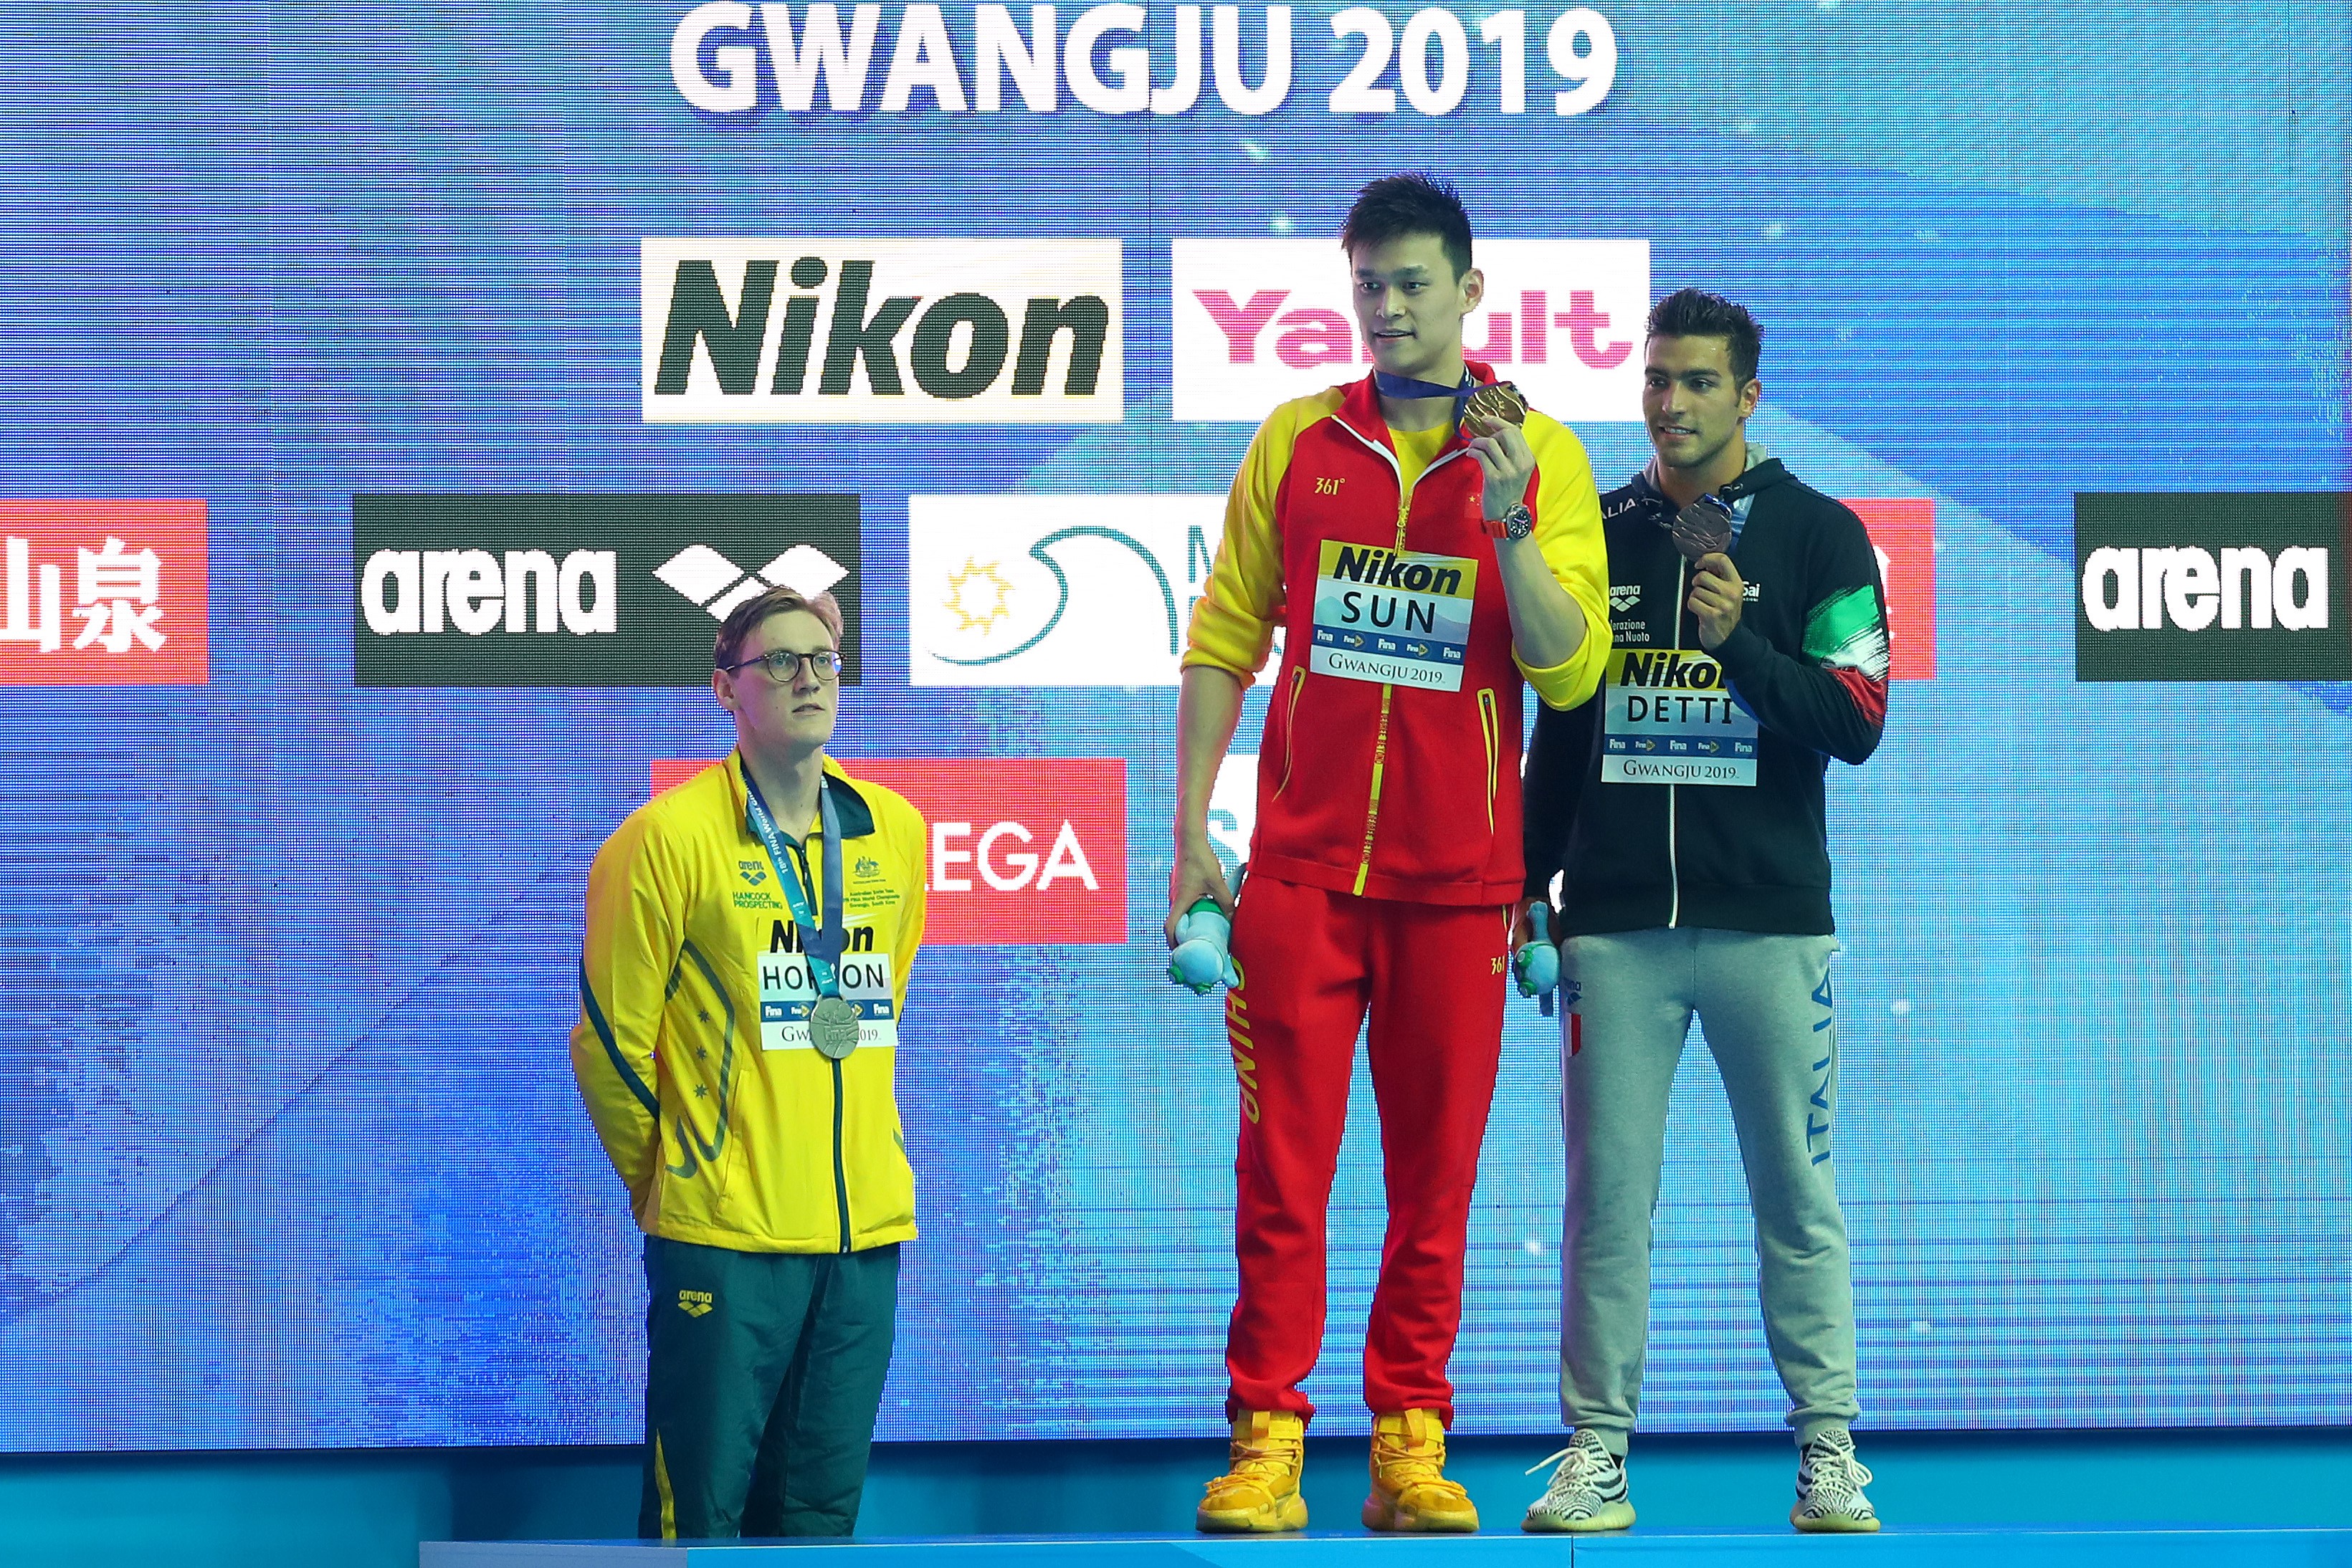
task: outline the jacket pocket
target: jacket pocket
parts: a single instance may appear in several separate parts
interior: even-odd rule
[[[1290,780],[1295,751],[1296,709],[1307,672],[1303,665],[1293,669],[1289,689],[1285,699],[1281,763],[1281,770],[1274,797],[1279,799]]]
[[[1476,694],[1479,718],[1486,752],[1486,805],[1490,837],[1496,830],[1495,808],[1499,780],[1500,747],[1500,725],[1496,695],[1494,688],[1480,688]]]

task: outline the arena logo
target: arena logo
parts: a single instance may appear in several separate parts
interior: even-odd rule
[[[205,685],[209,679],[207,507],[200,500],[0,500],[0,686]]]
[[[856,681],[854,568],[858,557],[857,501],[848,497],[361,497],[353,499],[354,679],[361,686],[699,686],[709,683],[714,622],[772,585],[835,594],[845,614],[844,680]]]
[[[1172,246],[1174,418],[1258,423],[1279,402],[1363,376],[1370,361],[1353,316],[1349,271],[1334,238],[1177,239]],[[1482,241],[1475,251],[1486,294],[1464,322],[1465,351],[1526,392],[1536,408],[1564,421],[1631,422],[1640,419],[1641,339],[1649,302],[1650,255],[1645,240],[1513,240]]]
[[[2346,612],[2352,497],[2325,493],[2076,496],[2076,678],[2086,681],[2352,679],[2352,618]]]
[[[2259,547],[2223,547],[2217,554],[2198,546],[2162,548],[2104,547],[2093,551],[2084,567],[2081,583],[2083,611],[2094,628],[2101,632],[2159,629],[2168,625],[2186,632],[2248,629],[2326,630],[2330,624],[2328,550],[2320,547],[2292,547],[2280,550],[2275,560]]]
[[[641,241],[642,416],[649,423],[1115,423],[1123,418],[1122,246],[1117,239],[978,239],[647,238]]]
[[[1118,945],[1126,940],[1126,762],[1120,758],[1002,759],[850,759],[843,764],[852,775],[897,790],[926,816],[927,943],[962,945],[1046,942]],[[713,766],[711,759],[663,759],[652,764],[651,785],[656,794]]]
[[[916,686],[1171,686],[1178,684],[1185,632],[1222,538],[1224,497],[1198,495],[915,496],[908,499],[909,679]]]

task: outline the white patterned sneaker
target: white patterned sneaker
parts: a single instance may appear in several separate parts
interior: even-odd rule
[[[1790,1511],[1790,1521],[1798,1531],[1811,1533],[1864,1533],[1878,1531],[1881,1522],[1862,1488],[1873,1479],[1872,1472],[1858,1461],[1851,1435],[1844,1427],[1830,1427],[1802,1447],[1796,1485],[1797,1499]]]
[[[1573,1431],[1567,1447],[1527,1470],[1528,1474],[1558,1461],[1543,1495],[1528,1507],[1521,1525],[1524,1531],[1580,1533],[1622,1531],[1632,1527],[1636,1516],[1630,1503],[1623,1460],[1609,1453],[1597,1433],[1586,1427]]]

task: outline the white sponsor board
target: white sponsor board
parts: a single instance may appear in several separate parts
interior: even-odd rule
[[[1258,422],[1277,403],[1362,377],[1370,366],[1351,308],[1351,280],[1346,256],[1332,238],[1179,239],[1173,241],[1171,267],[1173,414],[1177,420]],[[1565,423],[1639,421],[1643,328],[1650,303],[1650,253],[1647,240],[1508,240],[1479,241],[1475,254],[1486,281],[1486,298],[1465,319],[1465,350],[1523,389],[1536,408]]]
[[[1207,577],[1222,532],[1225,497],[1221,495],[992,495],[908,497],[910,684],[917,686],[1171,686],[1178,684],[1185,630]]]
[[[1116,238],[906,239],[646,237],[641,241],[642,417],[649,423],[1116,423],[1123,418],[1122,248]]]

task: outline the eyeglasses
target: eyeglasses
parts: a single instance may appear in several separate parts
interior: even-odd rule
[[[803,664],[819,684],[833,684],[838,677],[842,661],[836,650],[827,648],[803,653],[784,649],[775,649],[735,664],[718,665],[720,670],[732,674],[756,664],[762,666],[770,677],[778,684],[793,684]]]

